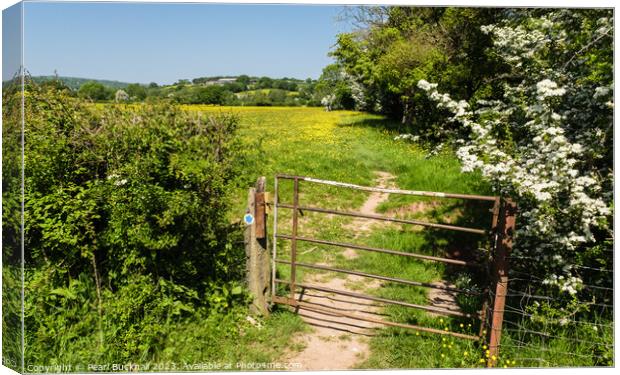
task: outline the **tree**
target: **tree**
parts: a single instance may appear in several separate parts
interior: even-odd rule
[[[133,83],[135,84],[129,84],[126,89],[126,91],[129,96],[131,100],[136,100],[140,101],[145,99],[147,95],[147,92],[145,87],[137,83]]]
[[[266,76],[264,77],[259,78],[257,85],[258,88],[272,88],[274,80]]]
[[[297,84],[294,82],[287,79],[283,79],[279,80],[276,80],[274,87],[283,90],[292,91],[296,91],[297,89]]]
[[[502,9],[463,8],[366,7],[353,12],[350,16],[361,29],[350,33],[340,34],[335,50],[331,54],[350,77],[350,82],[356,84],[355,90],[363,95],[365,104],[363,109],[382,113],[399,120],[406,126],[433,139],[442,131],[436,127],[439,111],[431,106],[427,98],[416,89],[416,83],[422,78],[432,79],[442,87],[450,88],[460,98],[467,100],[475,95],[482,96],[488,91],[491,79],[504,65],[485,53],[492,40],[479,27],[492,22],[502,15]]]
[[[244,90],[247,89],[248,86],[251,82],[251,80],[249,76],[247,75],[241,75],[237,77],[236,82],[241,84],[244,86]]]
[[[196,98],[197,103],[208,104],[216,104],[220,105],[224,103],[227,91],[221,86],[213,85],[209,86],[200,89],[197,93]]]
[[[81,86],[78,91],[78,96],[81,98],[97,101],[106,100],[108,97],[108,93],[104,85],[95,81],[88,81]]]
[[[317,100],[329,110],[336,109],[352,109],[356,107],[356,101],[353,96],[352,86],[354,85],[350,77],[339,64],[330,64],[324,68],[322,74],[317,83],[314,92]],[[363,107],[363,103],[357,107]]]
[[[117,102],[121,102],[128,101],[130,97],[124,90],[120,89],[116,91],[115,96],[115,101]]]
[[[246,90],[246,86],[241,83],[237,82],[231,82],[229,83],[225,83],[223,86],[225,89],[229,91],[234,93],[241,92]]]

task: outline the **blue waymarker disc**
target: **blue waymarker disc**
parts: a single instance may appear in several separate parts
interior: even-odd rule
[[[244,217],[244,221],[247,225],[251,225],[254,221],[254,216],[248,213]]]

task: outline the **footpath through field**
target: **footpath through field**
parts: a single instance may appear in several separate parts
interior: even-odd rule
[[[401,125],[376,115],[350,111],[327,112],[320,108],[230,107],[187,106],[186,110],[211,113],[233,113],[240,118],[242,140],[250,157],[246,176],[251,182],[260,176],[267,176],[268,192],[273,190],[273,177],[276,173],[311,177],[366,186],[391,187],[410,190],[482,194],[487,192],[477,174],[461,174],[459,162],[449,150],[431,155],[418,145],[394,139]],[[379,328],[370,323],[317,314],[306,309],[300,311],[300,316],[292,315],[284,308],[278,308],[270,318],[286,322],[290,339],[275,360],[282,362],[299,362],[305,370],[361,368],[424,368],[459,366],[464,352],[471,352],[472,348],[468,341],[451,340],[444,342],[440,337],[413,333],[403,334],[396,328]],[[400,225],[333,215],[305,212],[299,215],[300,235],[331,241],[354,243],[401,251],[438,255],[450,250],[451,243],[418,228],[404,228]],[[375,193],[363,193],[350,190],[301,183],[299,199],[301,204],[344,211],[393,216],[416,220],[458,222],[463,215],[449,204],[437,205],[427,199]],[[297,261],[429,283],[440,282],[444,277],[444,269],[441,265],[378,253],[300,242],[297,246]],[[304,301],[344,310],[353,315],[365,315],[374,319],[413,324],[468,333],[473,330],[467,321],[458,321],[399,306],[375,306],[352,297],[331,295],[311,290],[302,295]],[[397,285],[387,282],[371,282],[371,279],[306,269],[298,267],[296,280],[310,284],[424,305],[446,301],[445,295],[430,296],[425,288]],[[278,228],[290,235],[292,210],[278,210]],[[279,201],[290,204],[293,200],[293,183],[279,184]],[[285,261],[290,260],[290,242],[283,240],[277,243],[278,255]],[[239,189],[235,212],[244,212],[247,190]],[[280,264],[276,270],[283,281],[290,278],[290,265]],[[312,330],[297,334],[301,316]],[[415,348],[419,355],[411,356],[411,348]],[[450,355],[449,350],[461,353]]]

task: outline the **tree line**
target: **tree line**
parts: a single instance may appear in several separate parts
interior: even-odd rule
[[[160,85],[154,82],[146,85],[137,83],[125,84],[120,87],[118,82],[111,86],[106,82],[93,80],[82,82],[76,87],[75,78],[65,82],[65,77],[35,77],[44,85],[54,85],[67,91],[69,95],[96,102],[152,102],[160,100],[168,100],[181,104],[240,105],[269,106],[320,106],[321,94],[315,92],[317,81],[310,78],[303,80],[292,78],[251,77],[247,75],[233,77],[201,77],[191,80],[181,79],[170,85]]]

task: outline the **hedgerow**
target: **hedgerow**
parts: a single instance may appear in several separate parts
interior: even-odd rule
[[[230,223],[227,216],[234,188],[238,185],[244,158],[237,135],[238,120],[232,115],[205,116],[187,113],[170,104],[97,106],[69,97],[66,91],[28,84],[25,91],[25,305],[26,363],[46,364],[63,358],[64,363],[82,363],[86,360],[145,361],[160,349],[172,322],[194,316],[225,312],[233,302],[244,298],[240,283],[245,259],[237,226]]]

